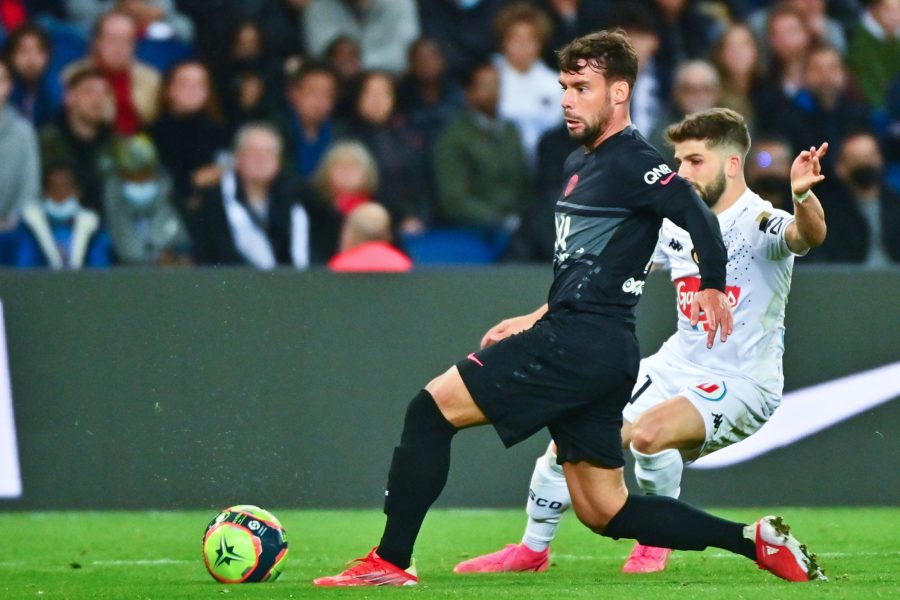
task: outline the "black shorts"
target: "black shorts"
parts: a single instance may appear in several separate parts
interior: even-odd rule
[[[634,385],[639,357],[636,338],[630,327],[616,322],[583,324],[569,320],[544,318],[530,329],[470,355],[456,364],[462,379],[475,402],[490,420],[504,444],[508,447],[525,439],[547,426],[558,447],[558,462],[586,460],[612,468],[624,466],[624,457],[621,442],[622,409],[629,400]]]

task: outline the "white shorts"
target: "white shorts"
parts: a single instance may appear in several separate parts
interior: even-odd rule
[[[624,419],[632,423],[643,412],[675,396],[684,396],[697,409],[705,424],[706,433],[705,440],[698,448],[682,452],[686,461],[691,461],[742,440],[756,432],[769,418],[780,402],[780,397],[764,391],[760,387],[745,379],[703,369],[662,350],[642,360],[631,401],[623,410]]]

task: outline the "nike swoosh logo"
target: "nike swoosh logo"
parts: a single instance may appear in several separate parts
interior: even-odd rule
[[[478,366],[483,367],[484,365],[478,358],[474,353],[471,353],[466,357],[470,360],[476,363]]]
[[[789,445],[873,408],[900,397],[900,361],[885,366],[798,390],[785,395],[770,420],[754,434],[742,441],[699,459],[690,466],[699,469],[717,469],[740,463]]]
[[[660,180],[661,185],[665,186],[666,185],[671,181],[676,174],[672,173],[664,179]]]

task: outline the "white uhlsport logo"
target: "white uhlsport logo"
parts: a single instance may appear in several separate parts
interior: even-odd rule
[[[637,280],[633,277],[631,277],[625,281],[622,286],[622,291],[626,293],[630,293],[636,295],[641,295],[646,281],[641,280]]]
[[[644,174],[644,181],[649,185],[656,183],[661,177],[673,173],[667,164],[662,164],[652,169]]]

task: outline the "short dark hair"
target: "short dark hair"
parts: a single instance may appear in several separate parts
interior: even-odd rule
[[[6,41],[3,53],[3,57],[7,59],[8,63],[12,64],[12,57],[15,51],[24,38],[31,36],[36,38],[45,52],[50,55],[52,51],[52,43],[46,31],[36,24],[32,22],[26,22],[10,33]]]
[[[582,62],[586,62],[588,67],[598,72],[602,71],[608,81],[625,81],[629,86],[629,95],[633,90],[638,70],[638,56],[624,30],[618,28],[610,30],[602,30],[578,37],[557,52],[559,67],[561,71],[568,73],[576,73],[586,66]]]
[[[743,116],[733,110],[725,108],[713,108],[688,115],[679,122],[668,127],[665,134],[666,140],[672,145],[688,140],[694,140],[705,141],[707,148],[717,148],[725,146],[731,146],[739,150],[745,159],[750,147],[751,141],[747,125]]]
[[[302,65],[288,76],[288,87],[292,88],[300,84],[309,76],[316,74],[326,75],[331,78],[336,87],[339,85],[340,80],[338,75],[334,68],[327,62],[316,60],[304,61]]]
[[[474,84],[480,72],[486,70],[491,70],[496,71],[496,66],[489,61],[482,61],[484,62],[479,62],[471,66],[464,74],[462,78],[463,88],[465,90],[469,90]]]
[[[96,67],[86,64],[84,65],[75,67],[65,78],[64,82],[66,90],[71,90],[77,87],[83,82],[87,80],[96,78],[106,81],[105,74]]]

